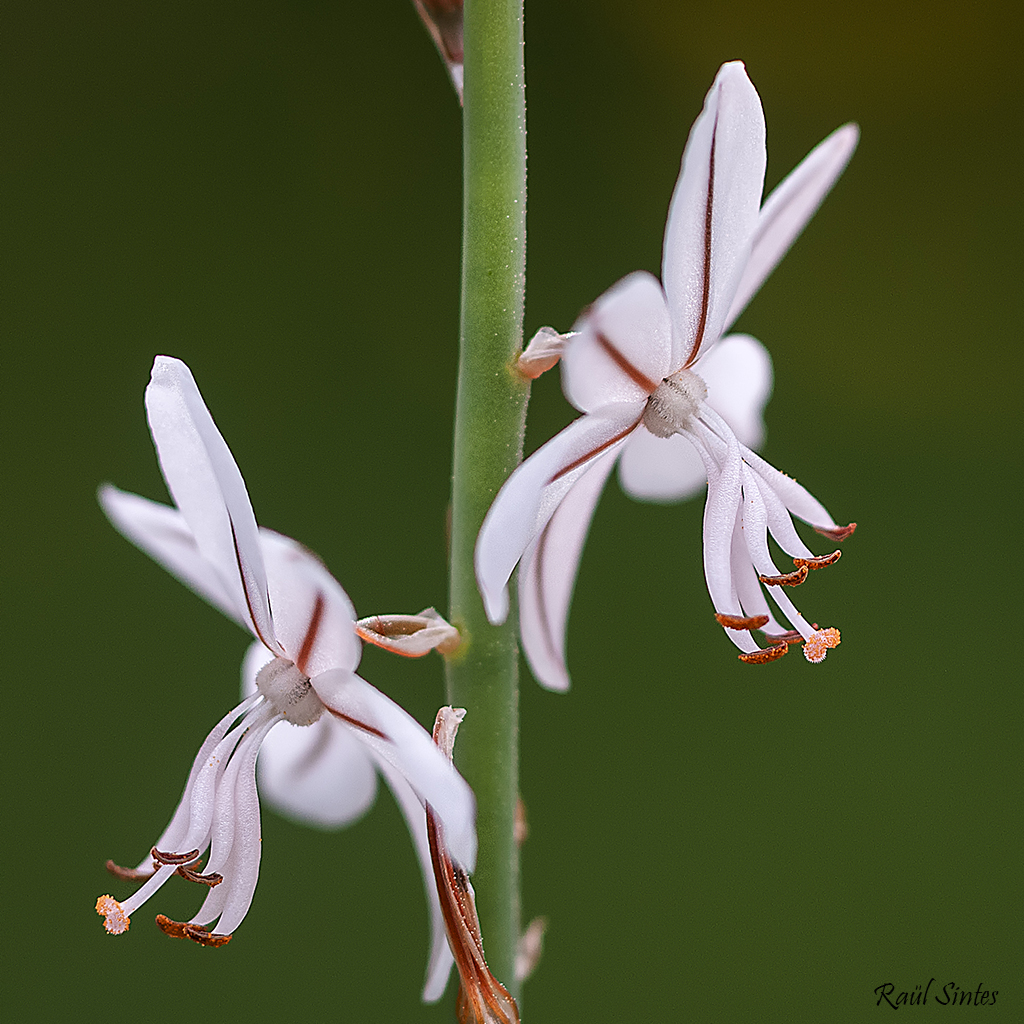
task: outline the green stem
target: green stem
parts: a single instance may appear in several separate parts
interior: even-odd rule
[[[500,627],[488,624],[473,576],[473,548],[482,520],[498,489],[521,459],[529,386],[514,370],[514,360],[521,348],[525,274],[525,104],[521,0],[466,0],[464,12],[464,206],[461,335],[453,465],[450,618],[462,633],[463,644],[447,665],[448,700],[468,710],[455,750],[457,764],[477,795],[479,855],[473,878],[486,953],[492,973],[515,995],[514,958],[520,930],[518,856],[513,831],[518,788],[518,656],[515,615]]]

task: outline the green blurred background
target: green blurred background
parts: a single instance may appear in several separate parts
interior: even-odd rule
[[[767,110],[770,187],[836,124],[859,120],[863,142],[840,186],[739,323],[768,344],[777,368],[766,455],[859,529],[838,566],[815,576],[798,595],[808,618],[842,627],[844,644],[817,668],[794,656],[764,668],[744,667],[712,621],[700,565],[700,502],[661,507],[630,502],[613,483],[600,505],[585,555],[569,635],[572,693],[548,695],[523,675],[522,786],[532,831],[523,853],[525,915],[550,918],[545,955],[525,994],[527,1021],[717,1020],[858,1021],[880,1013],[873,990],[883,983],[998,989],[993,1017],[1022,1019],[1021,916],[1020,340],[1021,182],[1020,26],[1009,3],[828,6],[553,0],[526,10],[530,178],[527,328],[570,325],[578,311],[629,270],[658,270],[664,217],[688,129],[722,60],[743,58]],[[265,812],[263,872],[253,909],[229,947],[215,952],[163,937],[150,916],[188,917],[198,904],[190,886],[169,884],[123,939],[107,937],[91,905],[112,887],[103,860],[136,861],[167,821],[202,736],[234,701],[245,637],[115,534],[94,502],[100,480],[164,499],[141,400],[155,352],[187,360],[244,473],[259,519],[320,551],[363,614],[442,605],[460,255],[460,115],[441,65],[409,2],[10,3],[3,29],[3,195],[6,683],[4,761],[5,1020],[451,1020],[454,985],[439,1007],[419,1006],[427,921],[413,852],[388,794],[353,828],[321,835]],[[412,663],[368,651],[362,673],[428,724],[443,696],[440,659]],[[534,447],[572,417],[554,373],[535,386],[527,447]]]

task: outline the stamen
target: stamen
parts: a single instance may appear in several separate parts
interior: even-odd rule
[[[156,917],[156,923],[165,934],[177,938],[187,938],[203,946],[219,947],[227,944],[231,940],[232,935],[222,935],[211,932],[203,927],[186,922],[177,922],[159,913]]]
[[[748,653],[742,653],[738,655],[740,661],[750,664],[765,664],[783,657],[788,651],[788,645],[784,643],[780,643]]]
[[[814,527],[816,532],[840,543],[854,533],[857,527],[857,523],[853,522],[844,527],[827,528],[821,527]]]
[[[97,899],[95,908],[98,914],[105,918],[104,925],[107,932],[111,934],[122,934],[128,930],[130,923],[130,918],[125,914],[121,904],[109,895],[103,895]]]
[[[820,663],[825,659],[828,649],[837,647],[840,642],[840,631],[833,627],[815,631],[806,641],[803,648],[805,658],[812,663]]]
[[[810,570],[813,570],[834,564],[841,556],[841,550],[837,549],[829,555],[811,557],[813,558],[794,558],[793,561],[797,567],[806,567]]]
[[[106,863],[106,870],[122,881],[137,882],[147,881],[154,874],[155,868],[132,869],[121,867],[111,860],[109,858]]]
[[[803,583],[806,579],[808,574],[808,567],[805,565],[792,572],[775,576],[771,576],[759,575],[760,582],[768,586],[796,586]]]
[[[719,624],[728,629],[741,630],[759,629],[767,623],[769,619],[768,615],[764,614],[748,617],[725,614],[715,613],[715,617]]]
[[[155,847],[150,851],[155,860],[166,865],[186,865],[191,864],[198,860],[200,856],[200,850],[196,849],[188,852],[179,854],[159,851]]]

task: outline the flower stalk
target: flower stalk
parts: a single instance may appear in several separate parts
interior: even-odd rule
[[[514,365],[521,348],[525,274],[525,111],[522,0],[466,0],[464,11],[464,156],[463,259],[459,370],[454,438],[449,617],[464,639],[460,650],[447,658],[448,701],[469,710],[456,761],[478,797],[479,855],[475,875],[480,919],[492,972],[513,991],[519,926],[518,854],[513,832],[518,790],[518,653],[514,615],[499,627],[488,623],[474,578],[473,547],[483,518],[498,489],[521,459],[529,385]]]

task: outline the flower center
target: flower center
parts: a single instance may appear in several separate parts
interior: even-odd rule
[[[707,397],[707,386],[701,377],[688,369],[680,369],[663,380],[649,398],[643,416],[643,425],[657,437],[666,438],[684,429],[698,412],[700,405]]]
[[[324,706],[311,685],[310,681],[291,661],[278,657],[263,667],[257,675],[256,684],[258,688],[277,713],[282,714],[291,724],[308,727],[318,720],[324,711]]]

